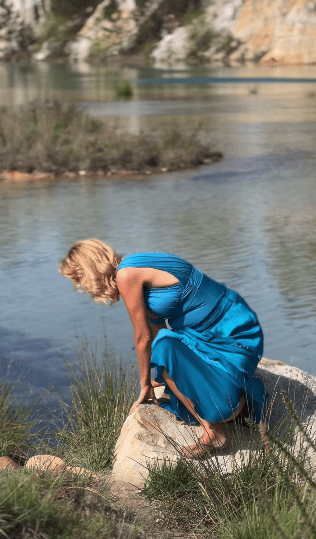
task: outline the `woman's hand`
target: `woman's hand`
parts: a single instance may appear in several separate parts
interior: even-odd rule
[[[139,396],[137,400],[132,406],[130,410],[129,414],[131,414],[135,411],[139,404],[140,404],[146,401],[151,400],[156,404],[159,405],[158,401],[155,396],[154,390],[151,384],[141,387],[141,391]]]

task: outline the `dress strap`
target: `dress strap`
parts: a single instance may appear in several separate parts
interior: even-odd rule
[[[144,253],[137,253],[126,256],[118,266],[117,271],[125,267],[136,267],[141,268],[148,267],[159,270],[165,271],[175,276],[184,288],[186,285],[192,270],[192,264],[175,255],[169,253],[151,252],[146,252]]]

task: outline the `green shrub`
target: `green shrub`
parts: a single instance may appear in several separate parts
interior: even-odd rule
[[[132,98],[134,94],[134,91],[132,85],[129,81],[124,81],[119,83],[115,84],[115,94],[117,99],[123,99],[127,100]]]

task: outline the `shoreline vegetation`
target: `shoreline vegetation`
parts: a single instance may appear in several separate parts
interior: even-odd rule
[[[316,482],[306,460],[304,451],[294,455],[294,447],[298,429],[314,452],[316,446],[297,416],[290,400],[283,394],[288,413],[287,418],[271,433],[263,422],[258,427],[249,421],[250,428],[258,431],[256,450],[251,453],[250,459],[230,474],[224,474],[206,459],[199,461],[199,466],[182,457],[174,467],[167,463],[161,468],[151,467],[148,480],[143,491],[136,496],[135,511],[114,509],[108,479],[114,456],[114,449],[121,427],[136,396],[138,381],[133,369],[124,369],[118,362],[114,352],[106,348],[102,355],[92,352],[86,341],[79,347],[77,364],[69,366],[72,402],[60,404],[62,421],[48,421],[36,416],[24,402],[17,403],[14,393],[18,389],[8,382],[0,384],[0,456],[8,455],[20,469],[0,469],[2,495],[0,499],[0,535],[12,539],[132,539],[185,538],[208,539],[313,539],[316,533]],[[24,463],[34,454],[50,454],[63,459],[70,469],[47,471],[25,468]],[[152,505],[143,515],[140,508],[140,496]],[[91,475],[71,473],[77,466],[91,471]],[[157,520],[157,507],[160,516]]]
[[[199,128],[183,131],[176,127],[157,132],[134,134],[125,133],[103,121],[87,115],[74,104],[65,104],[55,101],[46,103],[32,103],[26,108],[15,111],[3,106],[0,110],[0,179],[9,182],[17,182],[67,179],[72,180],[82,176],[103,178],[107,177],[144,175],[188,169],[218,161],[224,156],[221,152],[213,149],[201,141]]]

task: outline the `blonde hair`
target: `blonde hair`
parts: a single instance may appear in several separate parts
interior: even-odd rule
[[[117,268],[123,258],[117,254],[112,247],[96,239],[89,239],[77,242],[72,246],[67,255],[59,264],[59,270],[61,274],[72,280],[75,288],[77,291],[81,285],[84,292],[90,293],[95,301],[106,303],[110,300],[112,304],[119,300],[119,293],[116,281],[116,274]]]

